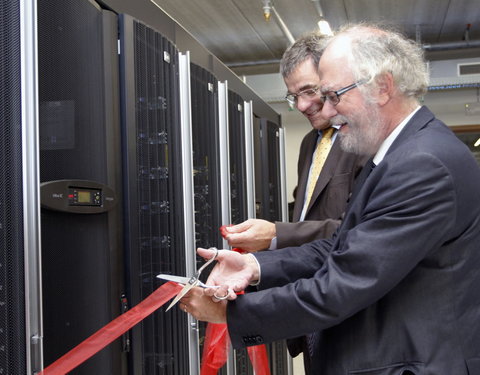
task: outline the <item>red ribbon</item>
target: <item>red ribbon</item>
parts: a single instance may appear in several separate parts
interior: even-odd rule
[[[206,329],[203,353],[202,355],[201,370],[200,375],[216,375],[219,369],[226,363],[229,349],[229,343],[228,332],[226,324],[217,324],[209,323]]]
[[[229,340],[227,324],[215,324],[209,323],[206,329],[205,338],[200,375],[216,375],[219,369],[224,366],[227,361],[229,348]],[[254,370],[256,375],[270,375],[269,363],[267,354],[266,345],[260,345],[247,347],[247,351]],[[220,227],[221,234],[225,239],[226,233],[226,225]],[[234,248],[231,250],[241,253],[245,253],[244,249]],[[237,294],[244,294],[243,291]]]
[[[221,367],[227,362],[229,347],[229,338],[226,324],[215,324],[209,323],[206,328],[205,341],[202,357],[201,371],[199,375],[216,375]],[[253,368],[256,375],[270,375],[269,363],[266,349],[266,345],[262,345],[247,347],[247,351]]]
[[[63,375],[71,371],[98,352],[152,313],[172,298],[182,289],[182,285],[172,282],[168,282],[161,286],[149,296],[137,305],[115,319],[61,357],[38,374],[41,375]]]

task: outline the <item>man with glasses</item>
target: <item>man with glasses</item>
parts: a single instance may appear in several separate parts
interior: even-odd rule
[[[221,286],[213,291],[197,289],[182,301],[197,319],[227,324],[234,349],[319,331],[313,352],[311,373],[326,375],[351,374],[467,375],[480,374],[480,169],[470,151],[445,124],[419,103],[428,86],[428,71],[421,46],[395,32],[368,25],[352,25],[335,35],[325,49],[319,64],[321,98],[324,103],[322,113],[340,128],[339,139],[343,149],[370,156],[373,164],[366,166],[359,176],[342,223],[332,238],[317,240],[299,247],[242,255],[229,251],[220,251],[207,283]],[[259,291],[239,296],[234,294],[250,284],[256,284]],[[215,303],[210,297],[214,293],[230,300]],[[211,251],[199,248],[198,253],[206,258],[211,257]]]
[[[341,150],[340,143],[336,142],[338,126],[331,127],[329,120],[322,115],[323,104],[320,97],[317,67],[326,38],[318,32],[312,32],[301,37],[285,51],[280,64],[280,69],[288,91],[286,99],[290,105],[300,111],[309,121],[313,129],[302,139],[298,162],[298,183],[294,193],[295,198],[292,223],[272,222],[252,219],[240,224],[226,228],[228,233],[226,238],[231,246],[241,248],[249,252],[300,245],[318,238],[326,238],[331,236],[339,224],[355,179],[366,161],[365,157]],[[331,136],[330,149],[319,174],[315,175],[312,171],[314,164],[317,146],[322,141],[322,135],[330,129]]]
[[[285,51],[280,64],[280,70],[287,88],[286,99],[291,107],[300,111],[309,121],[313,129],[306,135],[301,143],[298,162],[298,180],[294,195],[294,204],[292,222],[277,222],[273,223],[259,219],[251,219],[227,229],[229,233],[226,238],[231,246],[241,248],[249,252],[267,249],[274,249],[293,246],[298,246],[316,239],[330,237],[341,222],[341,217],[345,210],[348,198],[353,186],[354,180],[364,165],[366,157],[343,151],[337,141],[336,126],[332,128],[328,119],[323,116],[319,88],[320,79],[317,72],[325,37],[318,32],[312,32],[301,37]],[[308,339],[302,338],[288,341],[289,352],[294,357],[303,352],[306,372],[309,366]],[[329,135],[331,144],[322,167],[313,168],[318,161],[318,148],[325,133]]]

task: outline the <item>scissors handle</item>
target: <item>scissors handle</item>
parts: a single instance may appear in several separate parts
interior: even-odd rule
[[[194,276],[194,278],[198,279],[205,268],[215,260],[218,255],[218,250],[216,247],[212,247],[207,250],[214,250],[215,252],[215,253],[212,258],[211,258],[198,269]]]

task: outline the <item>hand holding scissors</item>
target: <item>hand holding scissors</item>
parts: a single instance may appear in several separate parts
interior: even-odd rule
[[[166,310],[167,311],[172,307],[186,294],[190,291],[193,287],[198,286],[205,288],[217,288],[214,286],[209,286],[201,282],[199,278],[203,270],[217,258],[218,253],[218,249],[214,248],[209,249],[215,251],[213,255],[206,263],[201,266],[191,278],[187,278],[169,275],[160,274],[156,277],[177,282],[185,283],[185,287],[181,290],[170,304]]]

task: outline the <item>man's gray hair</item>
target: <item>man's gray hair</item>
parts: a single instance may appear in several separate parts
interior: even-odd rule
[[[280,72],[283,78],[288,77],[300,64],[309,59],[310,59],[316,71],[318,68],[319,61],[327,41],[327,37],[318,31],[313,31],[303,35],[292,44],[284,53],[280,63]]]
[[[360,24],[345,27],[337,33],[336,37],[347,36],[351,42],[351,54],[348,59],[348,64],[357,80],[365,80],[369,83],[374,83],[376,78],[386,73],[391,73],[398,91],[407,97],[419,98],[427,92],[429,77],[428,67],[425,61],[423,50],[420,45],[404,36],[400,33],[382,26]]]

